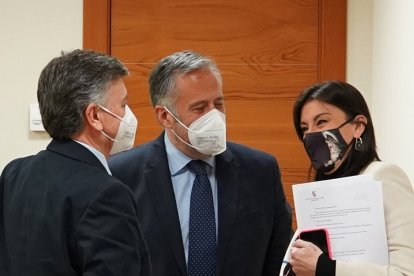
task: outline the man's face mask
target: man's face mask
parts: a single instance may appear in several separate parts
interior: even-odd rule
[[[110,151],[110,155],[132,148],[134,143],[138,122],[135,116],[128,106],[125,107],[125,114],[123,118],[115,114],[104,107],[99,105],[104,111],[112,115],[121,121],[115,138],[112,138],[103,131],[100,132],[109,139],[114,142]]]
[[[325,173],[330,171],[335,168],[336,163],[340,161],[343,157],[345,153],[349,146],[344,139],[339,130],[340,128],[351,121],[352,119],[347,121],[335,129],[332,129],[319,132],[315,132],[306,134],[303,140],[304,146],[307,153],[310,159],[315,170],[320,171]]]
[[[196,120],[188,127],[187,127],[174,115],[165,107],[164,107],[169,114],[181,125],[188,130],[188,137],[190,144],[185,141],[180,137],[171,129],[171,130],[177,138],[187,145],[195,149],[202,154],[214,156],[220,154],[226,150],[226,131],[225,114],[221,112],[216,109],[214,109],[205,114]]]

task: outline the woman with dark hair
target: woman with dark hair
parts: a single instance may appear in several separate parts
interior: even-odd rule
[[[302,141],[316,174],[314,180],[318,181],[362,174],[372,174],[374,178],[382,183],[386,229],[389,255],[389,265],[383,266],[372,263],[359,263],[330,260],[315,244],[301,240],[296,240],[293,244],[290,259],[290,265],[297,276],[307,275],[326,276],[334,275],[338,276],[347,275],[414,275],[414,218],[412,214],[414,207],[414,196],[413,189],[406,174],[396,165],[380,161],[377,152],[373,125],[367,104],[359,91],[350,84],[338,81],[329,81],[311,87],[303,91],[295,102],[293,113],[295,128],[298,136]]]

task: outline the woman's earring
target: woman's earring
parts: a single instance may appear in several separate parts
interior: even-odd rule
[[[357,137],[359,138],[356,138],[355,144],[354,146],[356,151],[363,151],[364,149],[364,144],[361,137]]]

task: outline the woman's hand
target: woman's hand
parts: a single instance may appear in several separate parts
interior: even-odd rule
[[[293,244],[291,255],[290,263],[294,272],[298,276],[314,276],[316,271],[316,267],[319,256],[323,253],[317,246],[310,242],[305,241],[298,239]]]

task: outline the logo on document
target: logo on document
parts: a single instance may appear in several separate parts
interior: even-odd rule
[[[322,194],[322,197],[316,190],[312,190],[310,193],[311,196],[304,199],[308,201],[312,201],[314,202],[325,198]]]

